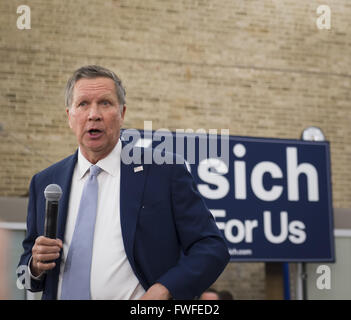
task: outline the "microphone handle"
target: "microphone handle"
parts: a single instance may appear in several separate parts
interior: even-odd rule
[[[44,230],[44,236],[52,239],[56,239],[57,231],[57,227],[58,207],[58,201],[51,201],[46,200],[46,214]],[[50,263],[55,261],[53,260],[51,261],[47,261],[43,263]]]
[[[52,239],[56,239],[57,233],[57,227],[58,207],[58,201],[46,201],[46,216],[44,232],[44,236]]]

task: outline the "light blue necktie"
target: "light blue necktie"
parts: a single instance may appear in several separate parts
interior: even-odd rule
[[[98,186],[97,175],[101,172],[101,168],[95,165],[90,167],[90,174],[84,185],[74,232],[65,264],[63,276],[61,296],[61,300],[73,300],[77,299],[88,300],[91,298],[90,291],[90,278],[94,232],[96,217],[98,197]]]

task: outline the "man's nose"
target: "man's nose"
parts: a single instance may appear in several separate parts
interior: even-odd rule
[[[102,117],[100,108],[99,107],[96,103],[94,103],[90,106],[89,113],[89,120],[92,121],[96,121],[101,120]]]

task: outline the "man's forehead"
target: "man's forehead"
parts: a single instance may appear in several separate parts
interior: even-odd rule
[[[108,78],[99,77],[99,78],[86,79],[84,78],[77,81],[74,87],[73,94],[74,92],[74,97],[77,98],[84,95],[85,96],[95,96],[96,94],[101,95],[111,95],[115,96],[116,94],[114,81],[112,79]]]

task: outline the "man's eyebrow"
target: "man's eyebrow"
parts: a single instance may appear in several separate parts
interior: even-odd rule
[[[106,99],[118,100],[116,99],[118,98],[113,95],[115,94],[110,93],[106,93],[96,98],[99,100]],[[83,94],[76,97],[74,97],[73,101],[89,100],[90,99],[89,95],[85,94]]]
[[[98,97],[99,100],[104,99],[108,99],[106,98],[111,99],[117,99],[114,94],[110,93],[105,93],[107,94],[104,94]]]
[[[76,97],[73,98],[73,102],[74,101],[86,100],[90,98],[88,96],[84,94],[85,95],[80,95]]]

